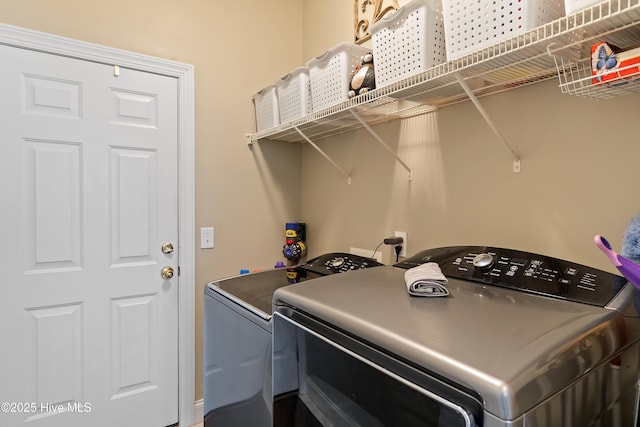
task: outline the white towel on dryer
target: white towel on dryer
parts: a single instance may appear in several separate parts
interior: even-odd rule
[[[448,280],[441,271],[440,267],[437,263],[432,262],[425,263],[407,270],[404,276],[407,288],[410,295],[428,297],[435,297],[448,296],[449,292],[445,285],[447,284]]]

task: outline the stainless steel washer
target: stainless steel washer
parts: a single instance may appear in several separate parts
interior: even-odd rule
[[[345,253],[327,253],[296,267],[276,269],[236,276],[208,283],[204,293],[204,421],[206,427],[236,427],[240,426],[267,427],[272,425],[272,321],[272,298],[275,291],[283,287],[306,285],[310,280],[337,273],[342,273],[382,265],[373,260]],[[293,286],[291,282],[304,282]]]
[[[274,295],[274,345],[282,347],[288,363],[281,366],[274,385],[274,418],[277,426],[353,425],[380,426],[456,426],[515,427],[637,426],[640,325],[638,291],[622,277],[574,263],[527,252],[488,247],[448,247],[424,251],[399,264],[323,279],[307,286],[278,289]],[[406,269],[428,262],[437,262],[448,279],[449,297],[440,298],[413,297],[408,294],[403,276]]]

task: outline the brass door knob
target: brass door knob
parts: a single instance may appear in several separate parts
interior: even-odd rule
[[[161,271],[161,275],[163,279],[170,279],[173,277],[174,273],[174,272],[173,268],[169,266],[164,266]]]
[[[167,242],[162,245],[161,249],[164,254],[169,254],[173,252],[174,250],[172,243],[168,242]]]

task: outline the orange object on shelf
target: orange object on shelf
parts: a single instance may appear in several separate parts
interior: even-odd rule
[[[592,80],[593,84],[598,85],[605,83],[610,84],[614,83],[621,84],[625,84],[631,79],[640,78],[640,47],[621,51],[618,47],[602,42],[592,45],[591,50]]]

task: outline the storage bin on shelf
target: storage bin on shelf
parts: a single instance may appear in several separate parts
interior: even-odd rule
[[[266,87],[253,95],[253,100],[255,109],[256,123],[256,128],[258,132],[276,126],[280,124],[278,101],[276,85],[275,84]]]
[[[443,11],[446,40],[446,54],[449,61],[453,60],[518,35],[556,19],[564,16],[564,3],[556,0],[443,0]]]
[[[276,82],[280,121],[280,122],[285,123],[311,113],[312,111],[311,90],[308,67],[303,66],[297,68]]]
[[[321,55],[308,61],[306,65],[309,69],[309,73],[311,88],[312,107],[314,112],[337,104],[344,101],[348,100],[349,84],[354,71],[357,65],[361,63],[362,56],[371,50],[364,47],[350,43],[343,43],[335,46]]]
[[[445,34],[440,1],[422,0],[414,0],[371,26],[371,30],[375,72],[376,87],[380,88],[415,75],[432,67],[446,61],[446,53]]]

